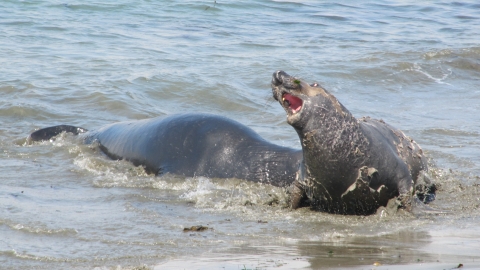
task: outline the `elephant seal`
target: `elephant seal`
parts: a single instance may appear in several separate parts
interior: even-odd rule
[[[428,170],[427,163],[420,146],[402,132],[380,120],[368,118],[357,119],[330,93],[317,84],[309,84],[282,71],[276,71],[271,79],[273,97],[280,103],[287,113],[287,121],[295,130],[300,138],[303,154],[303,159],[295,180],[291,207],[297,207],[304,199],[308,199],[311,206],[316,209],[332,213],[351,214],[370,214],[375,212],[378,207],[386,205],[391,198],[398,198],[402,206],[409,208],[413,199],[428,202],[434,199],[435,187],[425,174]]]
[[[49,140],[62,132],[67,132],[82,136],[85,143],[98,143],[101,150],[112,159],[125,159],[137,166],[142,165],[148,173],[153,173],[157,175],[168,173],[190,177],[199,176],[214,178],[235,178],[270,184],[277,186],[286,186],[292,184],[302,158],[301,150],[293,149],[272,144],[261,137],[251,129],[233,120],[220,116],[208,114],[180,114],[163,118],[159,117],[150,119],[115,123],[92,131],[73,126],[62,125],[41,129],[34,132],[29,136],[29,141],[38,141]]]

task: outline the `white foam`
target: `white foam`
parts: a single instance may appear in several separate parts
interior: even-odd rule
[[[188,182],[192,182],[194,187],[192,188],[194,189],[189,190],[180,196],[180,198],[188,200],[192,200],[196,202],[202,199],[206,196],[212,193],[212,191],[216,189],[216,187],[208,178],[204,177],[199,177],[195,178],[187,178],[185,182],[188,186]]]

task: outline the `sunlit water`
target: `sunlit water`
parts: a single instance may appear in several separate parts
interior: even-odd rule
[[[451,269],[461,263],[466,269],[480,266],[480,227],[479,222],[480,166],[480,5],[473,1],[365,1],[361,3],[314,1],[107,1],[27,1],[5,0],[0,2],[0,209],[0,269],[74,269],[147,267],[161,269],[277,269],[337,267],[390,267],[404,264]],[[209,112],[233,118],[251,127],[267,139],[284,146],[299,148],[298,136],[286,122],[284,110],[271,98],[270,76],[278,68],[311,82],[318,82],[335,95],[354,115],[380,118],[414,138],[423,148],[430,160],[433,178],[440,185],[437,200],[430,206],[444,213],[435,215],[394,214],[386,212],[368,217],[338,216],[311,211],[307,208],[292,211],[286,207],[287,195],[283,189],[234,179],[181,178],[170,175],[159,177],[152,176],[126,162],[109,160],[95,145],[83,145],[76,137],[64,135],[53,142],[26,144],[27,135],[38,128],[66,123],[93,129],[112,122],[153,117],[186,112]],[[193,225],[208,226],[208,230],[201,232],[183,232]]]

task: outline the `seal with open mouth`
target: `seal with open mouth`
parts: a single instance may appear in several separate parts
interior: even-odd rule
[[[399,130],[379,120],[367,118],[356,119],[335,97],[316,83],[310,85],[282,71],[273,73],[272,84],[273,97],[280,103],[287,113],[287,121],[296,131],[300,139],[303,152],[303,159],[294,184],[295,190],[292,200],[292,207],[297,207],[304,199],[308,199],[312,207],[322,211],[347,214],[367,214],[375,212],[379,206],[385,206],[390,199],[398,197],[405,208],[409,206],[412,198],[427,202],[434,199],[435,188],[425,174],[428,169],[425,157],[420,146]]]

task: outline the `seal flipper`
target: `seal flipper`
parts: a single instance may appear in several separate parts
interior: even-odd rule
[[[49,140],[63,132],[73,133],[71,134],[77,135],[80,133],[84,133],[88,131],[86,129],[69,125],[59,125],[50,127],[40,129],[36,131],[31,134],[30,135],[27,140],[30,141],[44,141]]]
[[[302,204],[302,200],[306,197],[305,194],[304,190],[303,190],[298,182],[299,181],[294,180],[296,181],[293,184],[292,193],[290,199],[290,205],[292,209],[295,209],[300,208]]]
[[[296,209],[304,207],[310,206],[310,202],[308,197],[307,197],[304,189],[297,179],[293,182],[290,197],[290,206],[292,209]]]

